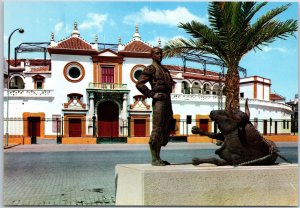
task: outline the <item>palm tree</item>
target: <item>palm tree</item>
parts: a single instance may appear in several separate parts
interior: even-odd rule
[[[266,2],[259,3],[255,2],[211,2],[208,7],[208,11],[210,27],[194,20],[189,23],[181,23],[177,26],[183,29],[193,37],[188,40],[180,38],[167,42],[163,50],[165,57],[174,57],[187,52],[194,52],[215,55],[223,61],[228,70],[225,76],[225,88],[226,104],[225,109],[239,109],[239,83],[240,79],[238,71],[238,66],[241,59],[245,54],[254,49],[261,49],[260,47],[271,43],[277,38],[285,39],[294,34],[297,30],[297,20],[290,19],[282,22],[274,18],[289,8],[290,3],[271,10],[259,17],[256,21],[252,23],[253,19],[257,12],[267,4]]]

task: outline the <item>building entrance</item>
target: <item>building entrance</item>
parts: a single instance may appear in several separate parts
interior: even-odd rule
[[[69,137],[81,137],[82,130],[81,128],[82,124],[81,123],[81,119],[79,118],[69,118]]]
[[[98,137],[118,137],[119,135],[119,109],[117,104],[113,102],[108,101],[106,102],[100,103],[98,107]]]
[[[40,117],[28,117],[28,136],[31,137],[40,137],[40,119],[41,121]]]

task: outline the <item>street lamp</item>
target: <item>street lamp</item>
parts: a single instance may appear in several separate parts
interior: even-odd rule
[[[10,75],[9,77],[10,69],[10,41],[13,34],[17,31],[20,33],[24,33],[24,29],[20,28],[16,29],[10,34],[10,35],[8,39],[8,61],[7,78],[7,108],[6,125],[6,140],[5,145],[8,146],[8,136],[9,138],[8,128],[9,120],[8,122],[9,112],[9,91]]]

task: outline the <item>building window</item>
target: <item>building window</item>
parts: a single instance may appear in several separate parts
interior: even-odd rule
[[[103,66],[102,68],[101,66],[101,71],[102,83],[114,83],[114,67],[112,66]]]
[[[283,120],[283,129],[286,129],[286,120]]]
[[[76,62],[71,62],[67,64],[66,64],[64,68],[64,75],[66,79],[70,82],[79,82],[83,79],[85,75],[85,71],[83,66],[80,63]]]
[[[203,94],[210,94],[210,87],[207,83],[203,85]]]
[[[58,115],[53,114],[52,117],[52,132],[55,133],[60,133],[61,125],[61,117],[62,116]]]
[[[36,75],[32,77],[34,81],[34,89],[43,89],[44,87],[44,81],[45,77],[42,76],[38,74],[39,75]]]
[[[182,84],[182,89],[181,90],[183,94],[190,94],[190,89],[189,84],[185,81],[183,81]]]
[[[242,98],[244,98],[244,93],[242,91],[240,94],[241,99]]]
[[[24,89],[25,85],[23,79],[19,76],[15,76],[12,78],[11,79],[9,83],[9,88],[12,89]]]
[[[43,81],[39,80],[36,80],[36,89],[43,89]]]
[[[71,67],[68,72],[68,74],[71,78],[76,79],[79,77],[80,77],[81,73],[80,69],[77,67]]]
[[[133,82],[136,83],[140,76],[141,76],[142,72],[146,67],[143,65],[137,65],[133,67],[130,73],[130,77]]]

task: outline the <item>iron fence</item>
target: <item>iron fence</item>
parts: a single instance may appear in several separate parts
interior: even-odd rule
[[[127,120],[107,121],[98,121],[95,117],[91,118],[69,117],[68,118],[62,117],[51,118],[29,117],[27,119],[19,118],[14,118],[4,119],[4,130],[8,122],[9,128],[8,136],[21,137],[44,138],[56,138],[58,142],[61,142],[62,137],[92,137],[100,139],[111,138],[120,139],[130,137],[148,137],[151,135],[152,123],[152,119],[143,119],[139,118],[135,119],[129,118]],[[264,135],[289,134],[296,134],[298,131],[298,120],[288,119],[254,119],[249,121]],[[209,132],[218,132],[217,124],[208,119],[174,119],[173,128],[170,135],[174,140],[178,140],[182,137],[192,136],[191,130],[193,126],[197,126]]]

